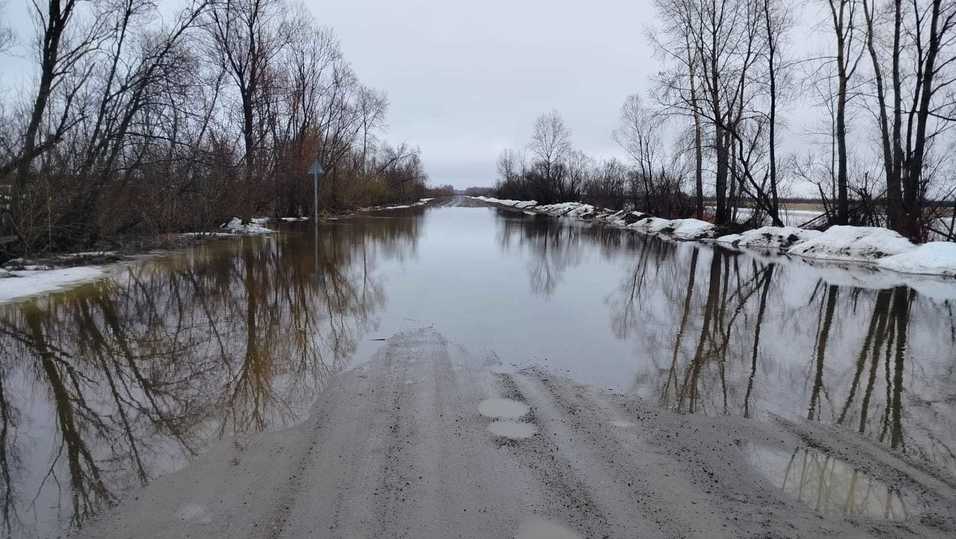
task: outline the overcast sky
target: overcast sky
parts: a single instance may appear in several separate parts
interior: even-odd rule
[[[428,0],[385,2],[378,0],[350,0],[342,2],[306,2],[319,21],[334,28],[361,79],[389,94],[388,138],[420,146],[433,184],[490,185],[494,182],[496,157],[501,149],[525,145],[537,115],[555,108],[564,116],[578,148],[597,155],[619,153],[610,137],[626,95],[647,89],[655,64],[643,30],[654,15],[651,0],[592,0],[588,2],[559,0],[487,0],[483,2]]]
[[[341,41],[343,50],[364,83],[388,93],[390,104],[387,139],[394,143],[405,142],[421,148],[432,185],[450,183],[458,187],[494,184],[496,155],[504,148],[521,148],[527,143],[535,117],[554,108],[559,111],[572,131],[574,145],[597,158],[622,155],[610,136],[617,124],[620,108],[627,94],[640,93],[645,98],[654,86],[651,78],[660,64],[645,34],[654,21],[653,0],[486,0],[480,3],[449,0],[347,0],[343,1],[305,0],[318,22],[333,28]],[[5,13],[24,41],[29,39],[31,28],[23,0],[7,0]],[[0,70],[7,80],[24,73],[24,62],[0,58]],[[165,11],[180,3],[176,0],[159,0]]]

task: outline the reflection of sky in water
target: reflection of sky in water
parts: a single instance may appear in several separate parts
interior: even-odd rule
[[[954,283],[873,291],[849,286],[874,280],[865,272],[848,273],[797,261],[770,261],[685,243],[671,243],[631,233],[575,225],[483,208],[420,209],[324,224],[317,244],[312,227],[300,223],[278,237],[219,242],[135,266],[112,281],[0,308],[0,424],[11,434],[0,442],[0,480],[8,524],[56,521],[79,522],[88,515],[73,511],[73,493],[90,514],[128,488],[175,468],[222,436],[281,428],[305,419],[316,391],[336,372],[366,360],[383,344],[379,340],[404,329],[432,326],[478,359],[499,358],[505,367],[539,364],[582,382],[632,393],[677,412],[761,417],[768,413],[835,425],[955,471],[956,429],[956,319],[953,312]]]
[[[902,520],[919,512],[919,507],[914,496],[890,488],[885,484],[852,467],[847,463],[822,452],[807,448],[799,448],[789,451],[756,445],[749,448],[748,455],[753,465],[770,480],[772,484],[820,513],[867,517],[890,520]]]

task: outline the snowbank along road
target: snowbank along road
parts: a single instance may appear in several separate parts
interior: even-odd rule
[[[956,485],[951,477],[868,442],[821,425],[724,417],[677,416],[616,393],[578,385],[535,368],[516,370],[492,360],[474,357],[429,327],[392,336],[370,362],[339,375],[321,395],[308,422],[286,431],[226,441],[180,472],[160,478],[81,530],[83,537],[398,537],[421,538],[474,537],[688,537],[953,536],[956,532]],[[800,489],[812,490],[812,496],[786,492],[754,463],[783,452],[789,474],[802,462]],[[848,492],[812,479],[807,462],[825,454],[825,470],[843,466],[855,476]]]

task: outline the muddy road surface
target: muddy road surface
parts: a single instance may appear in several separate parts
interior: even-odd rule
[[[179,472],[156,480],[83,528],[79,537],[279,537],[538,538],[589,537],[688,537],[953,536],[956,486],[949,477],[825,426],[725,417],[679,416],[615,392],[577,384],[536,368],[515,369],[490,358],[475,357],[431,328],[405,331],[388,339],[370,362],[338,375],[317,400],[309,420],[293,429],[224,441]],[[785,491],[755,464],[758,455],[785,454],[791,474],[802,461],[801,487],[815,492],[809,497]],[[833,483],[809,482],[806,461],[820,455],[858,475],[849,490],[830,500]]]

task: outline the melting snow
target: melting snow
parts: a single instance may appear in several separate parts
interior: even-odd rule
[[[81,266],[68,268],[48,270],[35,270],[4,272],[4,277],[0,279],[0,302],[13,300],[46,293],[65,288],[103,277],[105,273],[102,268],[90,266]]]
[[[878,227],[834,226],[823,232],[788,226],[781,227],[767,226],[737,234],[726,235],[716,239],[717,243],[735,247],[778,251],[812,260],[826,260],[842,262],[870,262],[882,269],[913,274],[956,276],[956,244],[948,242],[934,242],[918,247],[896,232]],[[541,205],[534,201],[522,201],[479,196],[470,198],[490,203],[522,209],[533,208],[535,212],[553,216],[590,220],[610,226],[629,229],[647,234],[667,236],[683,240],[697,240],[713,238],[716,228],[710,223],[696,219],[679,219],[671,220],[648,216],[639,212],[613,211],[578,202],[569,202]],[[793,214],[818,215],[814,212],[792,211]]]
[[[877,264],[882,268],[904,273],[941,275],[956,276],[956,243],[948,242],[930,242],[903,253],[881,259]]]
[[[757,249],[785,250],[800,242],[806,241],[820,235],[819,231],[802,229],[795,227],[779,227],[767,226],[756,229],[721,237],[716,239],[717,243],[728,244],[737,247]]]
[[[243,234],[254,235],[269,234],[273,231],[263,225],[268,222],[268,218],[257,218],[251,219],[249,223],[244,224],[238,217],[234,217],[222,227],[227,231],[234,234]]]
[[[906,252],[915,248],[911,242],[896,232],[884,228],[847,226],[832,226],[824,232],[806,241],[796,244],[787,252],[790,254],[819,259],[854,261],[869,261]]]

